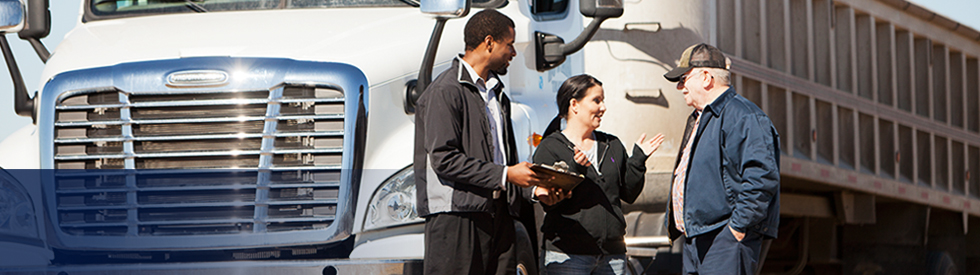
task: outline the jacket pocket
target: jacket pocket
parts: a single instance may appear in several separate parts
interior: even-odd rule
[[[730,163],[726,157],[722,156],[721,161],[722,169],[719,170],[721,180],[721,184],[725,191],[726,196],[726,200],[729,205],[734,205],[736,192],[734,188],[733,184],[738,184],[730,175],[729,171],[729,167]]]

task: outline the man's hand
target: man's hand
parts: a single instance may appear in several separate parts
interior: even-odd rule
[[[534,190],[535,195],[540,202],[546,205],[553,205],[559,202],[564,199],[568,198],[572,195],[570,190],[566,192],[560,189],[556,188],[550,188],[539,187]]]
[[[745,237],[745,233],[742,233],[735,230],[730,226],[728,226],[728,228],[736,239],[737,241],[741,242],[744,238]]]
[[[522,162],[508,167],[507,171],[507,181],[521,187],[528,187],[552,180],[551,178],[543,174],[539,174],[531,170],[531,163],[526,162]]]
[[[646,133],[642,133],[636,143],[641,149],[646,156],[650,156],[654,152],[657,150],[664,140],[663,134],[658,134],[651,139],[645,142],[646,137]]]

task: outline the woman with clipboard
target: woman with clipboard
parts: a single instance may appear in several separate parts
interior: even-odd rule
[[[559,89],[556,98],[560,113],[550,124],[533,157],[533,162],[561,170],[563,162],[568,172],[583,175],[584,179],[571,190],[538,186],[528,190],[541,202],[546,213],[541,229],[544,235],[544,274],[624,274],[626,261],[624,237],[626,224],[622,213],[620,200],[633,203],[643,189],[646,159],[657,149],[664,139],[661,133],[646,141],[646,134],[642,135],[634,146],[631,157],[617,137],[596,130],[605,111],[604,92],[600,81],[589,75],[577,75],[566,80]],[[567,121],[566,129],[559,131],[562,119]]]

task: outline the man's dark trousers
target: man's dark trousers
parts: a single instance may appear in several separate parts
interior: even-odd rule
[[[683,247],[683,274],[711,275],[716,274],[733,274],[750,275],[754,274],[758,263],[762,241],[762,235],[751,231],[746,232],[745,236],[741,242],[737,241],[728,226],[724,226],[701,235],[687,238]]]
[[[514,250],[515,230],[513,217],[508,214],[506,199],[494,199],[495,213],[477,212],[454,212],[434,214],[426,217],[425,230],[425,251],[423,267],[425,274],[469,274],[473,275],[512,274],[516,272],[516,259]]]

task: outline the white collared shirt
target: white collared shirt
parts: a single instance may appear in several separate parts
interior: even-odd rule
[[[502,188],[506,190],[507,171],[506,158],[504,148],[503,128],[505,124],[502,121],[501,106],[496,94],[491,91],[501,83],[498,78],[491,76],[489,80],[485,80],[477,74],[473,68],[464,60],[457,56],[457,58],[474,80],[474,83],[485,102],[487,118],[490,124],[494,144],[493,161],[496,164],[503,165],[503,180],[501,183]]]

